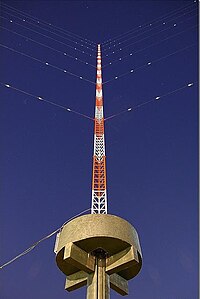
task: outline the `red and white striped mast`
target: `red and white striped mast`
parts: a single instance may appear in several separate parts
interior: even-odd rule
[[[101,49],[100,44],[98,44],[97,61],[96,89],[95,117],[94,122],[94,146],[93,163],[92,186],[92,201],[91,214],[107,214],[107,202],[106,179],[106,164],[105,147],[104,126],[103,103],[102,80],[101,56]]]
[[[123,296],[128,294],[128,280],[137,275],[141,268],[142,264],[142,257],[141,250],[137,233],[133,226],[125,220],[117,216],[107,214],[106,172],[106,162],[104,132],[103,99],[102,88],[101,53],[100,45],[98,45],[97,64],[96,93],[95,113],[94,124],[94,147],[93,164],[92,187],[92,201],[91,214],[78,217],[64,224],[59,233],[59,238],[57,238],[55,249],[56,255],[56,261],[59,268],[66,276],[65,290],[72,291],[87,284],[87,299],[110,299],[110,287]]]

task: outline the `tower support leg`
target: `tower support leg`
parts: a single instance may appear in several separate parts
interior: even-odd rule
[[[104,258],[100,258],[96,257],[95,269],[94,273],[90,274],[88,278],[87,297],[87,299],[109,299],[110,297],[110,287],[109,276],[110,275],[106,274],[106,259]]]

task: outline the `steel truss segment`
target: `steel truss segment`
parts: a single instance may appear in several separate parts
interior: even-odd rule
[[[106,180],[106,165],[105,148],[104,125],[103,102],[102,78],[102,74],[101,61],[102,63],[101,54],[101,48],[98,44],[97,62],[96,85],[96,99],[95,110],[94,133],[94,147],[93,164],[92,187],[92,210],[91,208],[92,213],[103,214],[107,214],[107,203]]]
[[[107,214],[107,202],[106,189],[105,189],[101,191],[94,191],[93,189],[92,194],[93,201],[92,210],[92,214]]]
[[[105,148],[104,133],[103,136],[99,137],[95,134],[94,139],[94,156],[95,156],[99,159],[100,157],[102,161],[103,156],[105,156]]]

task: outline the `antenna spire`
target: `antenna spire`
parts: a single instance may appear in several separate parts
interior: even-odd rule
[[[107,214],[107,202],[106,179],[106,162],[105,149],[104,126],[103,103],[102,80],[101,56],[101,47],[98,43],[97,59],[97,63],[96,86],[96,97],[95,108],[94,131],[94,146],[93,163],[92,186],[92,201],[91,214]]]

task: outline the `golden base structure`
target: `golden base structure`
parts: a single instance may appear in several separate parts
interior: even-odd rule
[[[141,268],[142,264],[142,255],[137,232],[131,224],[125,220],[117,216],[108,214],[90,214],[78,217],[63,226],[58,238],[56,248],[56,262],[58,267],[66,276],[65,290],[72,291],[81,287],[87,284],[87,299],[110,299],[110,288],[122,295],[128,295],[128,281],[137,275]]]

